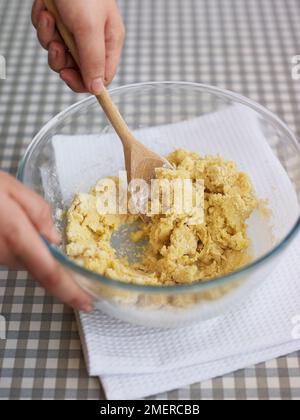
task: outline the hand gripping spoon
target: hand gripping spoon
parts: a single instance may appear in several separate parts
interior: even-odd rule
[[[106,115],[119,137],[123,145],[125,161],[125,166],[127,173],[128,183],[132,180],[139,179],[145,180],[148,184],[155,175],[155,169],[162,166],[171,167],[170,163],[164,158],[147,148],[135,138],[133,134],[122,117],[118,109],[112,100],[107,89],[103,87],[102,92],[96,97]],[[68,48],[77,65],[80,68],[79,56],[74,38],[70,31],[66,27],[63,22],[53,0],[44,0],[45,6],[55,19],[57,29]],[[146,219],[141,214],[142,220]]]

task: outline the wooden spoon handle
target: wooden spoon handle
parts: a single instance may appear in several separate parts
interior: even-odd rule
[[[109,120],[123,143],[124,147],[129,146],[133,140],[133,136],[115,104],[113,102],[109,94],[108,90],[104,87],[99,95],[96,96],[97,99],[104,111],[106,115]],[[52,14],[55,19],[57,28],[60,34],[68,48],[74,60],[80,69],[79,55],[74,37],[70,31],[66,27],[62,20],[55,4],[53,0],[44,0],[44,3],[49,12]]]

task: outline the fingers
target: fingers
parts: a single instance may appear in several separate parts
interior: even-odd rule
[[[54,41],[58,41],[62,43],[63,45],[63,42],[55,27],[55,20],[51,14],[47,11],[45,10],[40,13],[38,21],[37,31],[37,35],[40,43],[44,48],[48,50],[50,42]]]
[[[49,207],[40,196],[36,194],[7,174],[0,172],[0,263],[13,268],[25,267],[39,282],[45,288],[65,303],[70,305],[77,309],[87,311],[92,310],[92,299],[88,294],[81,290],[79,286],[75,283],[70,273],[63,268],[51,255],[41,238],[39,232],[46,232],[51,238],[51,233],[54,226],[51,217],[51,212]]]
[[[55,25],[55,21],[52,15],[46,11],[42,0],[36,0],[32,9],[32,21],[37,30],[37,35],[40,42],[43,47],[48,50],[48,62],[51,69],[59,73],[65,68],[78,68],[68,51],[63,41],[57,31]],[[79,83],[71,82],[67,84],[72,88],[73,85],[79,93],[87,90],[81,87],[79,91]]]
[[[32,7],[32,11],[31,16],[32,22],[35,28],[37,28],[40,14],[45,8],[43,0],[35,0]]]
[[[64,45],[59,42],[55,41],[53,41],[49,44],[49,48],[48,61],[49,65],[54,71],[59,73],[65,68],[76,68],[76,65],[70,54],[65,49]]]
[[[125,29],[120,16],[118,13],[114,13],[108,20],[106,24],[105,31],[105,45],[106,51],[105,74],[105,84],[110,84],[114,77],[116,73],[120,58],[125,36]]]
[[[60,72],[60,76],[63,81],[75,92],[80,93],[87,92],[87,90],[83,81],[81,74],[78,70],[72,69],[64,69]]]
[[[55,26],[55,19],[46,9],[42,0],[35,0],[32,10],[32,21],[37,30],[38,39],[43,47],[49,51],[48,64],[54,71],[59,72],[62,79],[76,92],[84,92],[88,91],[96,95],[100,94],[104,84],[109,84],[115,75],[120,57],[124,36],[124,28],[121,17],[115,2],[100,2],[96,0],[91,0],[89,9],[82,0],[72,1],[72,9],[69,1],[61,1],[56,3],[60,13],[66,25],[74,36],[79,54],[79,67],[76,66]]]
[[[104,30],[104,22],[97,22],[97,25],[90,26],[88,25],[80,27],[74,31],[74,34],[78,49],[80,68],[85,87],[87,88],[89,92],[97,95],[102,91],[105,71],[105,53]]]
[[[13,178],[5,174],[1,174],[1,184],[6,191],[9,197],[16,201],[28,216],[33,224],[39,232],[45,236],[51,243],[59,243],[61,239],[60,236],[55,227],[52,218],[52,214],[50,206],[45,202],[43,198]]]
[[[24,265],[36,280],[45,288],[63,302],[77,309],[89,312],[92,310],[92,300],[74,281],[70,274],[59,264],[53,258],[39,236],[34,227],[21,209],[12,201],[9,206],[10,210],[9,220],[4,232],[4,237],[8,248],[14,255],[17,260],[22,261]]]

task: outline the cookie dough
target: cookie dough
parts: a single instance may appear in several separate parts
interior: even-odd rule
[[[228,161],[219,156],[202,156],[178,148],[166,158],[174,165],[174,170],[159,168],[156,172],[156,177],[160,179],[178,178],[191,179],[194,184],[197,179],[204,179],[204,222],[199,224],[188,224],[188,219],[193,216],[189,214],[158,214],[150,217],[148,223],[141,223],[140,228],[131,235],[133,241],[147,240],[142,257],[138,262],[130,263],[126,256],[120,258],[111,244],[111,235],[122,226],[140,222],[138,215],[99,214],[97,210],[97,197],[102,193],[98,183],[92,188],[89,194],[77,194],[67,214],[66,242],[66,251],[67,255],[86,268],[110,278],[130,283],[149,285],[159,285],[186,284],[199,281],[206,281],[215,277],[229,273],[251,261],[250,248],[250,241],[247,235],[247,220],[259,204],[248,175],[239,171],[234,161]]]

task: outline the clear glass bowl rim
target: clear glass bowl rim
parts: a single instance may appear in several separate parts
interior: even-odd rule
[[[217,277],[203,282],[195,282],[190,284],[170,286],[138,285],[139,284],[126,283],[120,280],[111,279],[86,269],[80,266],[61,252],[58,248],[42,238],[51,253],[56,260],[64,266],[80,275],[101,283],[110,287],[119,288],[138,293],[181,293],[196,292],[201,290],[208,289],[236,280],[240,276],[245,275],[267,262],[267,261],[281,253],[290,243],[300,229],[300,213],[298,219],[285,237],[265,254],[242,268],[226,275]],[[300,145],[295,135],[289,127],[277,116],[266,108],[255,101],[237,93],[221,88],[200,83],[177,81],[152,81],[146,82],[131,84],[109,89],[111,95],[128,90],[146,87],[148,86],[161,87],[174,85],[179,87],[196,88],[204,92],[221,97],[225,99],[234,101],[249,107],[268,120],[274,127],[284,131],[300,154]],[[32,152],[44,138],[45,134],[66,117],[71,116],[95,101],[95,96],[90,96],[70,106],[55,116],[41,128],[39,132],[33,138],[20,162],[17,173],[17,179],[24,183],[24,175],[26,167]]]

